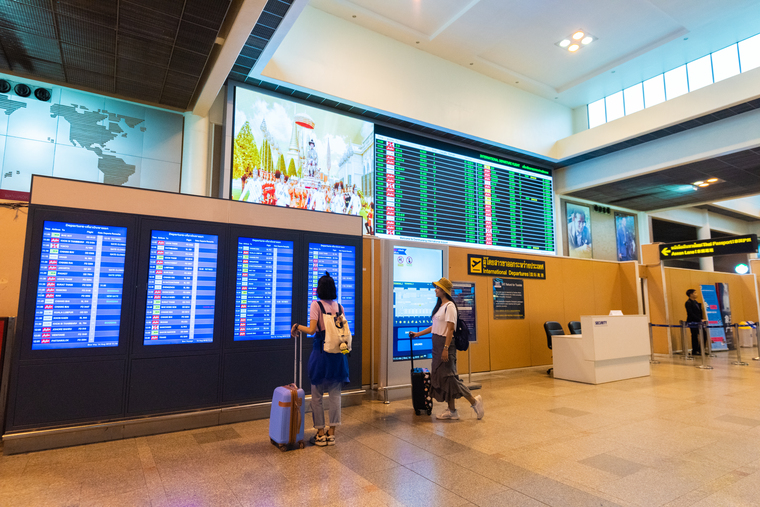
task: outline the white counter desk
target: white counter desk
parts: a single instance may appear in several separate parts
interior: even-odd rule
[[[581,335],[556,335],[552,337],[552,343],[554,378],[596,384],[650,375],[650,349],[648,323],[648,317],[641,315],[630,316],[581,316]]]

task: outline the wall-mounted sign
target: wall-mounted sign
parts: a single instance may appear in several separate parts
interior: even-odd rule
[[[498,320],[513,319],[525,319],[524,298],[524,288],[522,280],[516,280],[493,278],[493,291],[494,319]]]
[[[756,253],[758,249],[758,240],[755,234],[734,236],[703,240],[696,240],[690,242],[659,244],[660,260],[698,257],[708,257],[732,254]]]
[[[546,279],[545,265],[544,261],[489,256],[473,254],[468,254],[468,274],[475,275],[492,276],[512,278],[525,278]]]

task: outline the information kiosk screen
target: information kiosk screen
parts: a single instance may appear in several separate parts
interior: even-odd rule
[[[309,301],[317,299],[316,292],[319,279],[327,270],[335,281],[337,293],[337,302],[342,305],[351,330],[355,334],[356,268],[356,258],[355,247],[344,245],[335,245],[315,243],[309,243],[309,273],[311,297]]]
[[[153,230],[151,234],[151,240],[144,338],[144,345],[156,345],[202,343],[209,343],[213,341],[218,242],[218,236],[211,235]]]
[[[286,339],[290,338],[292,303],[294,245],[292,241],[269,240],[240,237],[238,241],[234,341],[251,340]]]
[[[44,221],[32,343],[32,350],[47,350],[92,347],[118,347],[119,335],[127,235],[127,229],[123,227]]]
[[[440,279],[443,275],[443,250],[400,246],[394,246],[393,268],[394,272],[393,285],[393,361],[404,361],[412,358],[412,349],[408,332],[420,332],[431,325],[431,313],[436,304],[437,300],[432,282]],[[432,357],[432,334],[413,339],[414,359],[428,359]]]

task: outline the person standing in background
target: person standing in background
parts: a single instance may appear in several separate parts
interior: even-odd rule
[[[697,291],[694,289],[690,289],[685,292],[689,299],[686,301],[685,306],[687,313],[686,323],[692,325],[701,323],[703,319],[702,305],[697,300]],[[692,343],[692,355],[700,355],[699,335],[701,330],[697,327],[690,327]]]

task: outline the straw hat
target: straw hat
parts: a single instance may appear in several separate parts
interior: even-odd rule
[[[453,286],[451,281],[444,277],[442,277],[439,281],[435,282],[433,282],[433,284],[442,290],[450,297],[451,297],[451,291]]]

